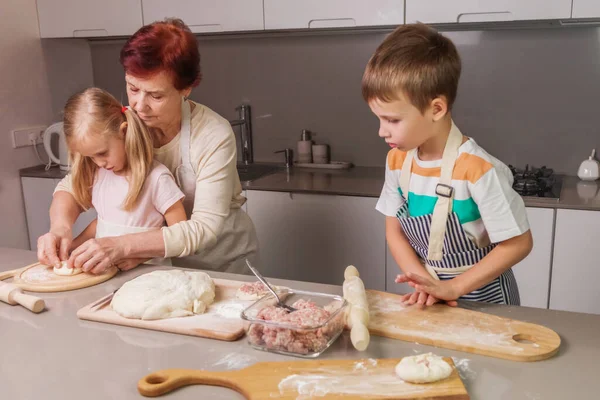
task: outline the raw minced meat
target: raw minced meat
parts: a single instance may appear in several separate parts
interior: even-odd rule
[[[248,334],[250,341],[254,344],[268,348],[301,354],[313,353],[322,351],[330,340],[343,328],[343,321],[340,314],[326,325],[320,328],[313,328],[323,324],[329,319],[332,313],[318,306],[312,302],[301,299],[291,305],[298,310],[290,313],[282,307],[271,306],[263,308],[257,315],[257,319],[298,327],[294,329],[278,327],[257,323],[251,324]]]

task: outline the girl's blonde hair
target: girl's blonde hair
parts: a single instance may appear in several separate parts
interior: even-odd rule
[[[90,157],[82,156],[79,152],[73,151],[75,142],[89,135],[108,136],[118,136],[122,123],[127,122],[127,129],[125,135],[125,151],[127,158],[127,167],[130,172],[128,179],[129,183],[129,190],[126,198],[122,206],[124,210],[131,211],[135,206],[153,161],[153,141],[148,129],[139,118],[136,113],[123,107],[117,99],[107,92],[98,88],[89,88],[70,97],[66,104],[64,111],[64,133],[71,152],[73,194],[78,204],[85,209],[92,207],[92,188],[98,167]]]

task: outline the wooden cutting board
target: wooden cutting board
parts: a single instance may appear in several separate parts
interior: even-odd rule
[[[396,376],[394,369],[400,359],[371,359],[367,360],[323,360],[276,362],[261,362],[241,370],[217,372],[198,370],[172,369],[155,372],[138,381],[138,390],[143,396],[156,397],[181,387],[194,384],[201,384],[226,387],[237,391],[250,400],[267,399],[306,399],[310,398],[327,399],[399,399],[468,400],[469,396],[455,367],[449,378],[431,384],[411,384],[403,381]],[[444,358],[450,365],[454,366],[452,359]]]
[[[129,319],[121,316],[111,309],[109,299],[112,295],[105,296],[106,302],[98,306],[98,300],[80,309],[77,314],[80,319],[119,325],[152,330],[230,341],[238,340],[245,333],[244,322],[239,316],[242,310],[251,305],[254,301],[243,301],[236,298],[236,291],[244,282],[219,279],[214,279],[216,294],[214,303],[208,308],[207,313],[186,317],[147,321],[136,319]]]
[[[425,308],[403,305],[400,296],[389,293],[367,290],[370,314],[369,331],[375,335],[444,348],[517,361],[537,361],[547,359],[557,353],[561,342],[559,335],[546,327],[530,323],[513,320],[475,311],[448,306],[440,304]]]
[[[53,271],[53,267],[39,263],[35,263],[25,267],[10,271],[0,272],[0,280],[4,280],[9,278],[13,278],[12,284],[26,291],[39,292],[58,292],[79,289],[99,284],[108,280],[117,274],[118,268],[114,267],[110,268],[106,273],[100,275],[96,275],[88,273],[83,273],[71,276],[62,276],[56,275]]]

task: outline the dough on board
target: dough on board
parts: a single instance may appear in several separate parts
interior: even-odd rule
[[[453,368],[441,357],[430,353],[405,357],[398,363],[395,369],[396,374],[404,381],[412,383],[430,383],[445,379],[451,375]]]
[[[82,269],[78,268],[69,268],[67,265],[67,261],[62,261],[59,268],[55,267],[54,266],[53,271],[56,275],[65,276],[70,276],[79,274],[83,272]]]
[[[113,310],[123,317],[135,319],[153,320],[188,316],[204,313],[209,305],[213,303],[215,296],[215,286],[211,278],[206,273],[202,272],[175,270],[158,270],[140,276],[124,284],[115,294],[111,302]]]

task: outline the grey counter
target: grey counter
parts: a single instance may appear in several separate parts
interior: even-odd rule
[[[78,309],[113,291],[126,281],[155,267],[132,270],[94,287],[68,292],[39,295],[46,300],[47,311],[36,315],[21,307],[0,303],[1,361],[0,386],[3,399],[117,399],[121,400],[142,398],[136,391],[137,380],[149,373],[164,368],[184,368],[218,370],[238,369],[260,361],[280,361],[297,359],[254,350],[242,339],[236,342],[225,342],[78,320],[76,314]],[[440,355],[454,358],[472,400],[544,400],[577,398],[588,399],[598,398],[597,366],[600,355],[598,336],[600,329],[600,316],[527,308],[463,303],[468,307],[493,314],[545,325],[559,333],[563,341],[559,354],[550,360],[532,363],[520,363],[436,348],[384,338],[373,337],[369,349],[363,354],[352,349],[347,332],[321,357],[347,359],[372,358],[393,358],[432,351]],[[182,389],[164,397],[170,399],[243,399],[241,395],[224,388],[195,386]],[[20,267],[36,261],[35,253],[29,251],[0,248],[1,271]],[[341,287],[289,281],[274,281],[293,288],[341,294]],[[247,276],[211,273],[213,277],[248,280]]]

